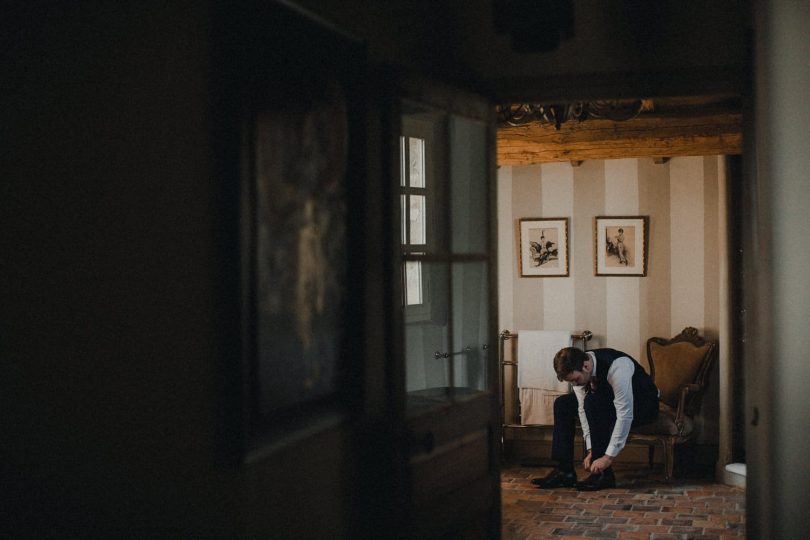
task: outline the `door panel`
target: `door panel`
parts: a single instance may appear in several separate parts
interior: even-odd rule
[[[497,538],[499,534],[498,406],[493,377],[498,367],[489,345],[496,342],[494,281],[492,258],[494,237],[489,229],[496,204],[491,195],[494,182],[494,125],[490,106],[480,98],[423,82],[403,85],[397,137],[398,164],[396,209],[402,212],[394,235],[401,247],[396,266],[400,274],[401,333],[403,340],[405,420],[409,455],[407,529],[413,538]]]
[[[415,482],[412,489],[413,496],[418,501],[428,502],[444,496],[457,488],[459,480],[468,481],[476,479],[486,475],[488,470],[487,452],[488,434],[486,430],[481,430],[466,435],[448,444],[436,449],[430,454],[424,454],[412,460]]]
[[[496,539],[500,536],[492,524],[491,509],[499,504],[499,500],[493,487],[489,475],[478,478],[453,491],[426,504],[417,505],[413,514],[413,538],[451,538],[455,540]],[[464,516],[464,521],[459,521],[459,516]],[[437,531],[449,531],[441,535]]]
[[[411,469],[411,500],[413,504],[411,522],[415,538],[467,538],[461,531],[469,533],[471,523],[488,523],[486,530],[478,532],[487,534],[490,527],[496,528],[491,515],[493,508],[498,506],[498,494],[492,484],[492,433],[489,420],[491,405],[488,395],[482,392],[461,391],[452,405],[444,405],[410,418],[409,425],[415,436],[412,446]]]

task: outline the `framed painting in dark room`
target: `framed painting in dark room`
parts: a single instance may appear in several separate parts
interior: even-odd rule
[[[274,5],[270,16],[240,23],[237,99],[239,103],[241,142],[240,251],[242,271],[242,372],[241,383],[242,461],[250,461],[289,435],[341,419],[353,399],[343,383],[350,376],[347,350],[355,331],[346,321],[353,320],[353,288],[350,278],[361,263],[351,240],[362,198],[355,196],[362,181],[363,101],[360,97],[365,54],[362,44],[310,18]]]

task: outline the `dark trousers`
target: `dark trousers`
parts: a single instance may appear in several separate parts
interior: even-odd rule
[[[616,421],[616,411],[613,402],[613,396],[608,392],[600,392],[586,393],[584,404],[585,412],[590,432],[592,459],[597,459],[604,455],[609,444]],[[578,402],[574,393],[569,393],[557,398],[554,403],[554,425],[552,447],[552,459],[562,463],[572,463],[574,456],[574,444],[576,424],[578,417]],[[657,418],[658,408],[657,398],[653,400],[634,395],[634,416],[633,425],[642,425],[653,421]]]

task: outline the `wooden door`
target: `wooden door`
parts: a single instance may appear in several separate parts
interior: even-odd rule
[[[397,376],[392,389],[400,401],[406,441],[407,530],[411,538],[496,538],[499,534],[499,426],[496,394],[497,382],[494,240],[495,182],[494,123],[491,106],[481,98],[425,82],[401,84],[396,117],[394,196],[396,259],[395,270],[396,339],[401,346],[396,352]]]

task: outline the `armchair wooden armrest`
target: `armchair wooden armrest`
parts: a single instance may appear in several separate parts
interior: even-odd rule
[[[688,415],[687,406],[689,394],[698,395],[702,390],[702,385],[695,383],[691,383],[681,388],[681,389],[676,410],[675,419],[676,425],[678,426],[679,432],[682,432],[684,424],[684,417],[687,413]]]

